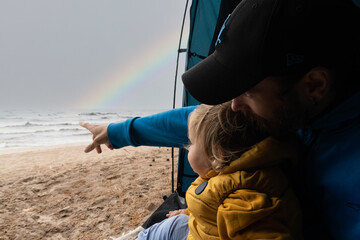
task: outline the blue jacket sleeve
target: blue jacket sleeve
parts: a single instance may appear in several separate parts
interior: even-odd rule
[[[127,146],[148,146],[171,147],[182,147],[188,143],[187,128],[187,122],[189,114],[197,107],[195,105],[190,107],[186,107],[175,109],[141,118],[137,117],[118,123],[113,123],[108,126],[107,133],[109,140],[114,148],[121,148]]]

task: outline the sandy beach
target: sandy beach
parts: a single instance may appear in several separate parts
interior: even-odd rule
[[[109,237],[119,237],[123,234],[143,224],[144,222],[163,201],[163,196],[168,196],[171,192],[171,149],[154,147],[128,147],[112,151],[103,148],[103,154],[98,154],[94,151],[86,154],[82,151],[88,143],[82,144],[54,146],[29,149],[0,151],[0,239],[112,239]],[[175,149],[175,168],[177,165],[177,149]]]

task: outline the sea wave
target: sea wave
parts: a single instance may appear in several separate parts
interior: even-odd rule
[[[0,136],[9,135],[25,135],[30,133],[32,132],[22,132],[16,131],[18,132],[0,132]]]
[[[86,112],[84,113],[80,113],[77,115],[82,116],[95,116],[110,115],[118,115],[117,113],[111,112]]]
[[[52,129],[47,129],[43,130],[38,130],[33,133],[45,133],[56,132],[56,130]]]
[[[90,132],[86,132],[84,133],[72,134],[72,136],[88,136],[92,135]]]
[[[0,150],[3,148],[12,148],[34,146],[53,145],[66,143],[90,141],[92,133],[83,128],[79,124],[79,122],[88,122],[94,124],[104,124],[112,122],[120,122],[133,117],[147,115],[147,112],[138,111],[138,112],[129,110],[118,113],[106,110],[102,111],[88,111],[69,112],[46,112],[24,111],[12,112],[0,111]]]
[[[80,131],[84,130],[85,131],[84,129],[78,128],[62,128],[58,130],[61,132],[67,132],[76,131]]]
[[[35,123],[28,121],[22,124],[7,125],[0,128],[11,128],[28,127],[45,127],[62,126],[74,126],[79,124],[77,123],[49,123],[43,124]]]

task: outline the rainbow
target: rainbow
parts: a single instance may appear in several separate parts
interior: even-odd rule
[[[152,77],[161,71],[170,64],[174,65],[176,58],[179,33],[178,31],[174,31],[153,44],[149,44],[147,50],[141,52],[131,59],[127,60],[127,64],[119,66],[115,71],[106,78],[101,80],[82,96],[78,103],[73,104],[76,108],[85,109],[99,109],[108,108],[117,104],[122,99],[136,90],[138,86],[145,83],[147,81],[151,81]]]

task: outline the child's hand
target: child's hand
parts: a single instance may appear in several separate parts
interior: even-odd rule
[[[186,209],[178,209],[180,210],[171,211],[166,215],[168,218],[181,214],[186,214]]]
[[[107,130],[108,124],[102,125],[95,125],[87,123],[82,122],[78,123],[83,127],[89,130],[93,135],[93,142],[86,147],[84,151],[87,153],[95,149],[98,153],[102,153],[101,144],[105,144],[108,148],[112,150],[114,149],[109,140],[107,136]]]

